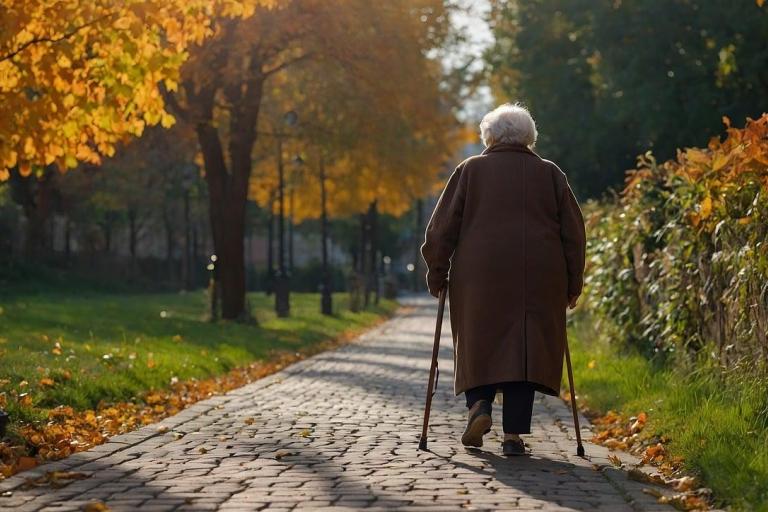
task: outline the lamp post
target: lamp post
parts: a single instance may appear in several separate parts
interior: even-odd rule
[[[322,249],[322,272],[321,295],[321,313],[324,315],[332,315],[332,285],[329,266],[328,255],[328,223],[327,206],[326,179],[324,160],[321,156],[319,167],[320,174],[321,208],[321,227]]]
[[[294,172],[291,177],[289,185],[290,189],[289,195],[288,218],[288,270],[290,274],[293,274],[294,268],[294,201],[295,179],[296,173],[300,170],[304,163],[303,159],[300,155],[296,155],[292,160],[294,169]]]
[[[278,189],[279,212],[278,233],[278,274],[275,281],[275,310],[278,317],[287,317],[290,313],[290,278],[286,268],[285,261],[285,181],[283,155],[283,139],[287,134],[278,130],[276,137],[277,141],[278,173],[279,182]],[[282,120],[284,125],[289,128],[295,126],[298,121],[298,116],[295,111],[290,111],[285,113]]]

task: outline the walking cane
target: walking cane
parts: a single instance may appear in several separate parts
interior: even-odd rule
[[[436,390],[437,380],[439,375],[438,362],[438,357],[440,340],[447,289],[447,283],[439,293],[439,301],[431,365],[430,369],[422,431],[419,443],[419,450],[427,451],[427,434],[432,398]]]
[[[566,337],[565,350],[565,355],[570,391],[570,395],[575,428],[577,443],[577,455],[582,457],[586,454],[582,443],[577,408],[572,367],[568,343]]]

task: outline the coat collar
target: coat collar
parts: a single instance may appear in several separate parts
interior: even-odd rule
[[[521,144],[499,143],[495,143],[485,149],[482,153],[483,155],[495,152],[507,152],[512,151],[517,152],[521,152],[536,155],[533,151],[527,147]]]

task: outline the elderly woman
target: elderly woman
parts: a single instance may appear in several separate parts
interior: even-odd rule
[[[503,454],[523,455],[526,447],[518,435],[530,433],[534,391],[557,396],[560,384],[566,335],[566,308],[574,308],[582,289],[585,258],[585,228],[580,208],[564,173],[553,163],[543,159],[531,150],[538,136],[535,123],[527,109],[519,105],[505,104],[487,114],[480,125],[485,151],[460,163],[451,175],[428,224],[425,242],[421,249],[428,269],[427,280],[430,293],[436,297],[444,286],[448,286],[454,352],[455,394],[465,393],[469,414],[462,442],[466,446],[482,446],[483,435],[490,431],[492,402],[498,389],[503,391]]]

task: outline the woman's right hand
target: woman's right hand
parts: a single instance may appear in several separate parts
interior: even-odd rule
[[[573,309],[576,307],[579,297],[578,295],[574,296],[569,297],[568,305],[569,309]]]

